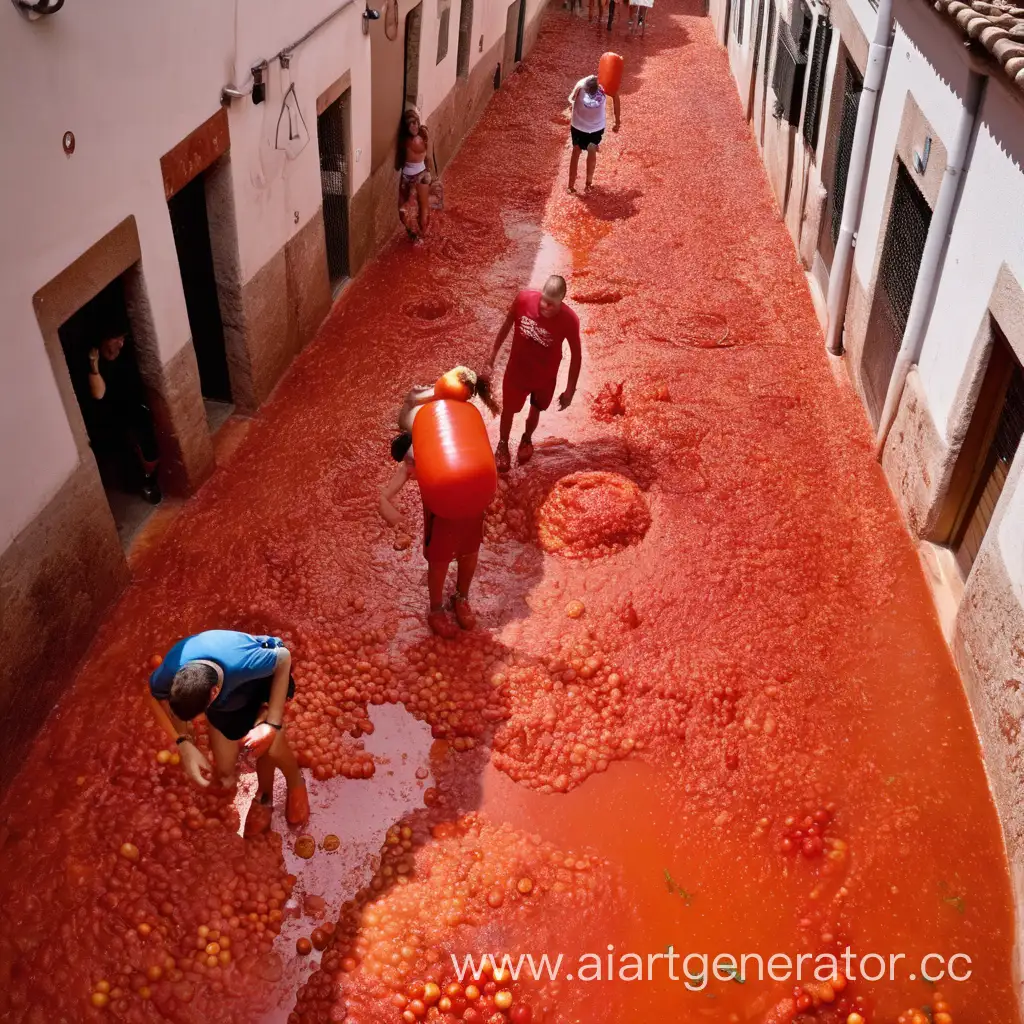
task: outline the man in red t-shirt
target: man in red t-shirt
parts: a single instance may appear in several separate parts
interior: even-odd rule
[[[554,395],[564,342],[569,343],[570,365],[566,389],[559,397],[559,408],[564,410],[572,403],[581,367],[581,351],[578,316],[564,303],[567,282],[560,276],[548,277],[542,291],[524,290],[518,294],[497,336],[484,376],[488,376],[510,330],[514,329],[511,351],[503,379],[500,439],[495,455],[498,472],[506,473],[511,465],[508,443],[514,417],[530,397],[530,410],[517,455],[519,465],[526,463],[533,454],[532,438],[542,411],[548,408]]]

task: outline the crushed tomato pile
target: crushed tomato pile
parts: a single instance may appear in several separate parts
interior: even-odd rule
[[[878,467],[856,395],[830,372],[801,271],[773,201],[725,59],[696,3],[660,0],[643,41],[613,37],[626,60],[622,132],[605,136],[592,195],[568,196],[566,93],[610,45],[598,28],[557,8],[545,13],[535,50],[498,93],[446,172],[446,205],[423,248],[395,242],[359,275],[260,415],[229,427],[238,442],[216,475],[147,552],[0,809],[0,1021],[175,1022],[602,1024],[610,1021],[1003,1024],[1013,1018],[1011,895],[1000,837],[965,699],[933,615],[919,569]],[[474,597],[480,628],[449,643],[425,633],[425,570],[417,544],[400,545],[375,514],[397,408],[406,389],[459,363],[480,365],[517,289],[550,270],[564,273],[584,330],[584,374],[571,409],[544,413],[533,461],[504,479],[490,511]],[[314,812],[305,835],[289,833],[277,809],[274,833],[243,842],[234,803],[190,788],[143,700],[150,659],[183,635],[217,626],[279,634],[293,650],[297,691],[287,725],[310,784]],[[840,975],[799,985],[745,975],[689,991],[676,982],[536,980],[492,969],[476,982],[456,977],[451,954],[629,952],[818,953],[845,949],[907,956],[907,971],[877,982]],[[416,757],[417,806],[377,825],[375,851],[328,891],[307,872],[344,855],[367,802],[338,803],[336,785],[375,786]],[[423,750],[374,753],[375,714],[399,706],[431,733]],[[925,952],[971,956],[971,979],[937,985],[909,973]],[[400,496],[414,522],[416,494]]]

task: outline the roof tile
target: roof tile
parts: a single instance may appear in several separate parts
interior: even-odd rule
[[[980,42],[1004,68],[1008,76],[1024,91],[1024,66],[1020,62],[1024,55],[1024,7],[1002,0],[974,0],[966,4],[959,0],[934,0],[935,9],[955,21],[968,38]]]

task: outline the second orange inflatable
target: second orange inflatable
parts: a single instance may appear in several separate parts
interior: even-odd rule
[[[600,59],[598,70],[598,82],[606,94],[613,97],[618,93],[623,75],[624,61],[622,56],[613,52],[605,52]]]
[[[417,477],[425,506],[436,515],[452,519],[472,518],[483,513],[492,500],[497,488],[497,473],[493,454],[482,416],[475,406],[468,402],[452,400],[438,400],[427,403],[419,410],[413,423],[413,449]]]

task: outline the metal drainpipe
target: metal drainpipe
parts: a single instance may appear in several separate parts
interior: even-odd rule
[[[865,180],[876,116],[878,97],[884,80],[894,27],[893,0],[879,0],[875,34],[869,49],[865,76],[857,115],[840,230],[838,235],[828,289],[826,345],[830,354],[839,355],[842,350],[842,334],[849,291],[853,252],[863,204]]]
[[[945,169],[929,227],[906,326],[890,380],[875,442],[875,454],[880,460],[899,407],[910,370],[919,360],[934,304],[940,276],[953,224],[955,207],[966,175],[969,149],[975,134],[986,75],[973,69],[969,71],[960,119]]]

